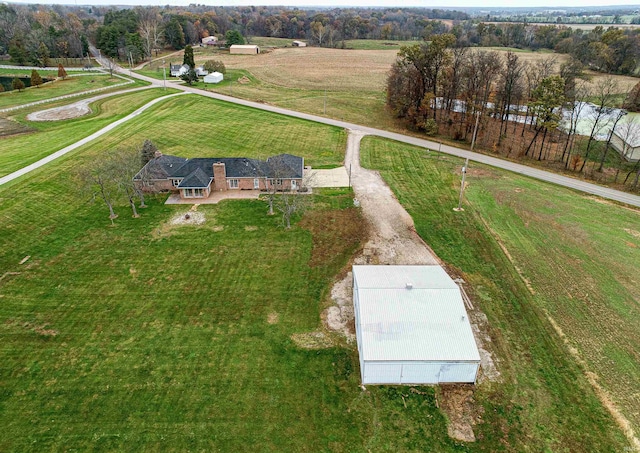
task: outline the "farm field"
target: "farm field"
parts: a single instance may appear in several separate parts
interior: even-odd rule
[[[43,85],[39,87],[31,87],[19,92],[15,90],[0,93],[0,109],[38,101],[60,96],[106,87],[124,82],[125,80],[115,77],[111,78],[107,75],[96,73],[95,76],[85,76],[69,77],[64,80],[57,80]]]
[[[385,85],[388,72],[396,57],[397,50],[355,50],[309,47],[305,48],[278,48],[269,53],[254,56],[236,55],[205,49],[195,55],[196,61],[201,63],[210,59],[222,60],[228,70],[241,71],[251,79],[251,83],[241,85],[234,83],[232,88],[234,96],[365,125],[390,130],[406,132],[385,110]],[[557,67],[567,59],[565,55],[540,52],[519,52],[518,56],[524,61],[533,62],[548,58],[555,58]],[[619,83],[620,93],[627,93],[638,81],[633,77],[615,76]],[[140,73],[161,79],[162,73],[153,68]],[[209,90],[229,94],[228,86],[208,86]],[[231,72],[226,78],[234,81],[238,78]],[[604,75],[592,74],[592,83]],[[491,49],[502,55],[506,54],[506,50]],[[325,109],[325,89],[326,93],[326,114]]]
[[[31,111],[63,105],[82,99],[81,97],[64,100],[59,102],[36,106],[19,111],[0,123],[3,130],[9,129],[8,133],[15,129],[16,134],[3,136],[0,140],[0,176],[3,176],[28,165],[91,134],[113,122],[127,115],[153,99],[174,92],[158,89],[150,89],[135,93],[118,95],[100,100],[91,104],[93,113],[76,119],[46,122],[32,122],[25,119]],[[133,88],[136,84],[130,84],[126,88]],[[140,87],[145,84],[137,83]]]
[[[538,440],[533,443],[553,450],[618,451],[622,449],[592,444],[603,440],[604,432],[612,430],[613,419],[598,401],[598,395],[620,411],[637,434],[640,430],[640,361],[638,357],[640,314],[638,307],[638,268],[640,261],[640,211],[624,208],[561,188],[474,164],[469,170],[464,213],[455,213],[451,208],[457,205],[461,160],[376,138],[364,138],[362,151],[363,165],[380,171],[414,219],[417,231],[442,259],[472,286],[474,301],[488,317],[505,381],[500,391],[518,408],[518,416],[507,421],[511,430],[526,432]]]
[[[346,40],[345,45],[346,49],[365,50],[385,50],[394,49],[398,50],[403,45],[411,45],[421,42],[419,41],[410,41],[388,40],[360,39],[354,39],[352,40]]]

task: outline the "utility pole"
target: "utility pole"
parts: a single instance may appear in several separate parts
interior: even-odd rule
[[[476,140],[478,127],[479,124],[480,112],[479,110],[476,115],[476,120],[473,134],[472,139],[471,147],[470,150],[473,151]]]
[[[465,184],[465,179],[469,161],[468,157],[465,161],[465,164],[462,169],[462,176],[460,192],[459,197],[459,202],[457,207],[453,209],[453,210],[457,212],[462,211],[465,209],[461,207],[462,203]]]

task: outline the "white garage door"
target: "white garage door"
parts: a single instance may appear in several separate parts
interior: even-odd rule
[[[439,382],[444,383],[474,383],[478,368],[477,364],[458,363],[449,365],[447,364],[442,365],[439,378]]]

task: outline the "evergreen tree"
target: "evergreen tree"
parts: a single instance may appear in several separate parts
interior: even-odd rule
[[[45,42],[41,42],[38,49],[38,56],[39,62],[42,67],[46,67],[49,66],[50,62],[50,55],[48,47],[43,43]]]
[[[63,80],[67,77],[67,73],[62,64],[58,64],[58,77],[63,79]]]
[[[633,112],[640,112],[640,82],[638,82],[630,92],[627,97],[624,103],[623,107],[627,110]]]
[[[187,65],[192,69],[196,68],[195,67],[194,55],[192,46],[191,45],[187,45],[184,50],[184,54],[183,63]]]
[[[38,72],[34,69],[33,69],[31,73],[31,86],[35,86],[38,87],[43,84],[43,81],[41,77]]]
[[[225,35],[227,48],[228,47],[235,44],[240,45],[246,44],[245,43],[244,39],[238,30],[228,30]]]
[[[181,79],[186,82],[190,85],[198,81],[198,76],[193,68],[190,68],[187,72],[180,76]]]
[[[142,166],[143,166],[155,157],[155,153],[159,150],[152,141],[148,139],[146,139],[143,144],[140,154]]]
[[[12,84],[12,88],[15,90],[21,91],[22,90],[26,87],[25,86],[24,82],[18,78],[17,77],[13,79]]]

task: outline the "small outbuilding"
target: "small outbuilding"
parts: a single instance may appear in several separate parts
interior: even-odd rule
[[[307,45],[307,43],[302,41],[296,40],[295,39],[292,43],[292,46],[297,47],[306,47]]]
[[[630,162],[638,162],[640,159],[640,133],[624,134],[621,131],[615,130],[611,137],[611,144],[620,154],[624,159]]]
[[[230,54],[259,54],[260,50],[258,46],[256,45],[231,45],[229,49],[230,50]]]
[[[216,45],[218,40],[217,37],[213,36],[209,36],[202,38],[201,43],[204,45]]]
[[[353,269],[353,294],[356,329],[362,384],[412,384],[475,383],[480,364],[480,357],[459,287],[439,265],[404,265],[396,266],[374,265],[355,265]]]
[[[222,81],[224,78],[223,74],[219,72],[212,72],[204,77],[204,79],[203,79],[205,83],[209,83],[216,84]]]

